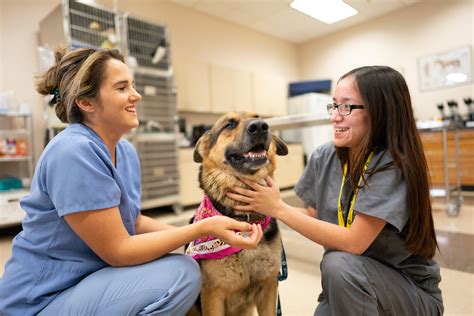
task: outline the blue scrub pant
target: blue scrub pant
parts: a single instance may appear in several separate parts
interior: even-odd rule
[[[196,300],[201,286],[201,277],[199,267],[195,260],[185,255],[170,254],[155,261],[141,265],[126,267],[108,267],[95,272],[86,277],[76,285],[63,291],[47,306],[38,315],[42,316],[49,315],[115,315],[183,315],[189,310]]]
[[[349,316],[392,315],[410,315],[429,316],[442,315],[443,311],[442,301],[438,300],[421,289],[408,277],[384,264],[371,258],[338,251],[333,251],[325,254],[321,263],[321,272],[323,292],[314,315],[318,316],[339,315]]]

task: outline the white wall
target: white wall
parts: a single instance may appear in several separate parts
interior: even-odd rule
[[[474,84],[439,89],[425,92],[420,91],[417,68],[417,58],[463,46],[473,44],[473,30],[474,0],[455,0],[435,1],[431,0],[422,2],[371,21],[300,45],[299,50],[300,73],[302,79],[333,79],[333,87],[340,76],[353,68],[365,65],[374,65],[381,64],[391,66],[404,74],[411,91],[416,117],[420,119],[429,119],[438,114],[436,104],[451,99],[459,100],[461,109],[464,113],[466,108],[462,102],[462,97],[473,96]]]

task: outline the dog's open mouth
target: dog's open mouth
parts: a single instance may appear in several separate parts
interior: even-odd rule
[[[227,160],[233,168],[240,172],[247,173],[252,173],[256,171],[268,163],[267,153],[267,149],[264,144],[257,144],[251,148],[247,151],[243,151],[239,149],[228,149],[225,156]]]

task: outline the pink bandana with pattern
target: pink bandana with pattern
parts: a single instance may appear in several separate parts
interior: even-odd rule
[[[240,252],[243,248],[234,247],[219,239],[212,236],[208,236],[195,240],[189,244],[185,253],[197,260],[200,259],[220,259],[233,254]],[[223,216],[213,205],[208,196],[205,195],[195,215],[193,223],[203,219],[215,216]],[[271,218],[267,216],[263,219],[255,223],[261,225],[263,231],[269,224]],[[236,233],[245,236],[248,234],[244,232],[238,232]]]

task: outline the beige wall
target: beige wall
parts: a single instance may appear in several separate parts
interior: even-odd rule
[[[473,84],[421,92],[419,86],[417,68],[417,58],[423,56],[467,45],[473,46],[473,23],[474,9],[472,0],[458,1],[459,0],[439,1],[430,0],[422,2],[364,24],[302,44],[299,48],[299,66],[302,79],[332,79],[334,83],[344,73],[358,66],[379,64],[388,65],[402,72],[406,79],[411,91],[416,117],[420,119],[429,119],[438,114],[436,104],[453,98],[461,102],[463,97],[473,96]],[[466,108],[462,103],[460,107],[464,113]]]
[[[279,75],[290,81],[299,78],[297,66],[297,46],[289,42],[269,36],[235,24],[179,6],[164,1],[126,0],[118,0],[118,10],[130,12],[147,20],[169,25],[172,49],[172,55],[174,59],[190,58],[236,68]]]
[[[297,46],[289,42],[259,33],[243,27],[203,14],[197,13],[190,9],[162,1],[140,0],[116,0],[118,10],[129,12],[133,15],[154,22],[169,25],[173,60],[190,58],[230,67],[278,75],[289,81],[297,80],[299,76],[297,62]],[[39,29],[39,21],[44,18],[61,0],[0,0],[0,42],[1,46],[0,65],[0,90],[14,90],[19,101],[25,101],[32,105],[34,113],[36,156],[41,152],[44,137],[43,102],[34,89],[34,75],[38,69],[37,47],[38,43],[37,36]],[[114,2],[110,0],[97,1],[111,9]],[[201,115],[198,120],[210,121]]]
[[[42,98],[36,93],[34,88],[35,76],[38,70],[37,45],[38,45],[37,34],[39,30],[39,21],[54,8],[58,1],[48,0],[0,0],[0,91],[14,90],[18,102],[25,102],[30,105],[33,113],[34,136],[35,151],[36,157],[42,151],[44,136],[43,107]]]

